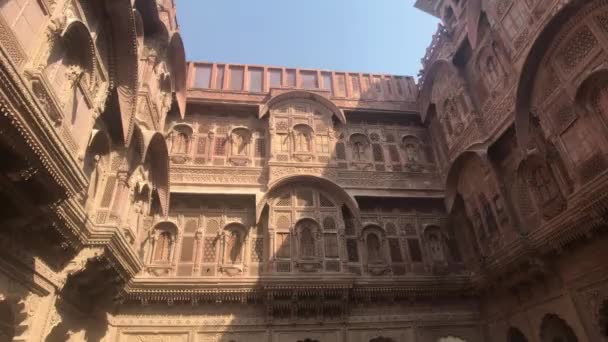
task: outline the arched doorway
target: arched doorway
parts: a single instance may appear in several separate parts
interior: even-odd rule
[[[519,329],[512,327],[510,327],[507,334],[507,341],[510,342],[528,342],[527,338],[525,336]]]
[[[541,342],[579,342],[572,328],[568,325],[566,321],[562,319],[558,316],[554,314],[547,314],[543,319],[541,325],[540,336]]]

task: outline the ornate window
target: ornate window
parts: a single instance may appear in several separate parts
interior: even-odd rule
[[[239,156],[246,157],[250,154],[248,151],[251,139],[251,133],[246,129],[242,128],[238,128],[233,130],[230,136],[231,148],[231,156]]]
[[[245,241],[246,230],[242,225],[238,224],[230,224],[225,228],[223,233],[224,245],[224,250],[223,265],[235,265],[242,264],[243,260]]]
[[[296,125],[293,129],[294,152],[299,153],[312,153],[312,129],[305,125]]]
[[[441,231],[439,227],[431,226],[426,228],[425,232],[425,236],[431,258],[435,262],[442,262],[446,261],[444,252],[443,243],[443,239]]]
[[[317,224],[313,220],[305,219],[298,222],[295,227],[296,234],[298,235],[298,250],[300,259],[313,259],[317,257],[316,244],[316,238],[319,228]]]
[[[329,136],[325,135],[319,135],[316,137],[317,143],[317,152],[326,154],[330,152],[329,145]]]
[[[383,230],[379,227],[374,225],[366,226],[362,231],[362,238],[365,247],[367,268],[372,274],[377,275],[383,274],[387,269],[387,257],[385,247],[386,238]]]
[[[368,153],[369,145],[370,145],[369,141],[365,135],[361,134],[353,134],[350,138],[350,144],[352,147],[352,159],[355,161],[364,161],[369,160]]]
[[[325,253],[325,257],[328,258],[338,258],[339,254],[338,253],[338,245],[337,234],[324,234]]]
[[[405,153],[406,163],[411,164],[416,164],[421,162],[421,155],[420,150],[421,144],[419,139],[413,136],[407,136],[403,138],[403,146]]]
[[[368,259],[368,263],[383,263],[384,261],[381,250],[381,241],[377,234],[372,233],[367,236],[366,243]]]
[[[174,224],[166,222],[164,223],[159,223],[154,230],[153,239],[153,245],[151,262],[157,264],[167,264],[171,262],[173,257],[173,252],[175,240],[175,236],[177,233],[177,229]]]
[[[169,140],[171,153],[176,154],[188,154],[190,150],[191,137],[193,132],[191,127],[187,125],[181,125],[177,124],[171,131]]]

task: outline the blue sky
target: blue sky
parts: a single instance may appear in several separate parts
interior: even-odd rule
[[[178,18],[185,44],[188,59],[232,63],[255,64],[393,74],[415,76],[420,68],[420,62],[437,26],[437,19],[413,7],[414,0],[177,0]]]

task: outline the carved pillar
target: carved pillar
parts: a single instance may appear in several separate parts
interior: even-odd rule
[[[194,257],[193,274],[197,275],[200,269],[200,266],[202,262],[203,248],[203,232],[200,228],[196,231],[195,236],[195,248]]]
[[[126,171],[121,170],[117,174],[117,186],[116,190],[114,203],[112,207],[111,216],[118,224],[120,224],[124,210],[126,200],[128,196],[128,176]]]

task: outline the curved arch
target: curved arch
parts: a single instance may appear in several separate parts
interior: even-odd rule
[[[169,45],[168,58],[171,74],[173,81],[173,87],[179,110],[180,116],[183,120],[185,116],[186,107],[187,87],[186,80],[187,82],[187,71],[186,56],[183,41],[179,32],[175,32],[171,37]]]
[[[162,214],[166,216],[168,212],[170,192],[169,191],[169,157],[168,150],[165,139],[161,133],[142,130],[143,140],[143,152],[142,159],[145,163],[149,163],[150,169],[150,177],[154,187],[157,190],[160,201]]]
[[[608,66],[602,65],[601,67],[596,69],[589,73],[588,77],[581,78],[582,82],[576,87],[577,91],[575,95],[575,103],[576,109],[580,114],[593,111],[593,108],[589,108],[585,107],[585,103],[586,104],[592,103],[592,96],[596,94],[594,93],[598,88],[598,86],[605,85],[605,83],[608,79]]]
[[[354,198],[347,193],[342,187],[330,180],[324,177],[309,175],[292,175],[280,178],[269,184],[268,189],[256,206],[256,222],[259,222],[263,209],[271,198],[284,186],[291,183],[303,182],[315,184],[321,188],[330,191],[337,196],[333,199],[340,201],[339,206],[343,204],[349,209],[353,217],[358,218],[360,217],[360,211],[357,203]]]
[[[371,231],[375,230],[379,231],[384,237],[386,234],[386,232],[384,228],[380,224],[373,222],[366,222],[362,224],[361,235],[362,236],[364,236],[367,231]]]
[[[143,21],[145,36],[147,37],[158,36],[160,41],[166,44],[169,40],[169,30],[161,19],[158,10],[158,5],[156,0],[136,0],[132,3],[135,7],[141,14]]]
[[[485,151],[468,150],[461,153],[452,163],[447,173],[445,189],[445,195],[446,209],[448,213],[451,212],[458,190],[458,182],[461,171],[466,163],[472,160],[478,159],[478,160],[483,166],[485,163]]]
[[[432,92],[434,84],[435,77],[438,75],[440,70],[444,67],[450,69],[457,74],[455,68],[451,62],[447,60],[443,59],[438,59],[431,65],[426,73],[420,94],[421,104],[421,118],[423,122],[426,120],[427,113],[429,108],[433,101],[432,98]]]
[[[339,108],[330,100],[320,95],[313,92],[302,90],[295,90],[291,91],[285,92],[270,98],[265,104],[261,106],[258,115],[259,119],[263,117],[269,112],[269,110],[279,103],[291,99],[306,99],[311,100],[320,104],[325,107],[333,113],[341,122],[345,124],[346,120],[344,112]]]
[[[543,57],[549,50],[553,46],[555,38],[559,36],[564,30],[569,20],[578,14],[581,9],[590,2],[584,1],[571,1],[564,5],[537,36],[532,46],[527,55],[519,76],[515,102],[515,123],[517,138],[519,146],[523,149],[527,146],[529,138],[529,120],[532,104],[534,84],[539,69],[543,61]],[[599,6],[603,6],[603,2],[595,2],[588,6],[590,10]]]
[[[79,54],[78,57],[83,64],[82,66],[91,77],[93,77],[96,69],[96,60],[95,45],[89,29],[85,23],[77,19],[70,19],[61,33],[61,36],[68,44],[73,41],[75,49],[69,53]],[[87,48],[81,48],[85,46]]]
[[[546,314],[543,318],[541,323],[540,332],[540,338],[541,342],[551,342],[557,340],[565,342],[577,342],[578,338],[568,323],[556,314]]]
[[[348,142],[352,142],[353,140],[353,138],[361,137],[363,140],[367,142],[367,144],[371,145],[371,141],[367,135],[363,133],[357,132],[353,133],[348,137]]]
[[[528,340],[522,332],[522,331],[517,328],[513,327],[510,327],[507,332],[507,342],[528,342]]]
[[[173,124],[172,124],[168,131],[170,132],[173,131],[184,131],[182,132],[189,134],[191,137],[194,133],[194,129],[191,124],[184,122],[178,122]]]
[[[121,126],[122,140],[127,147],[130,143],[134,123],[138,86],[138,39],[134,12],[130,0],[114,0],[105,2],[108,15],[110,19],[114,56],[114,75],[113,75],[115,91],[117,99]]]
[[[159,229],[160,230],[167,231],[173,234],[178,234],[179,230],[178,226],[173,222],[171,221],[165,220],[163,221],[158,222],[152,227],[152,231]]]

